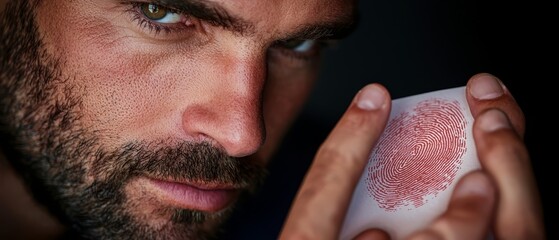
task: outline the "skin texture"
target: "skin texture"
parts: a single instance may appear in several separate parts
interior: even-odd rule
[[[150,238],[209,238],[228,215],[237,196],[248,193],[259,185],[265,175],[267,161],[304,103],[316,78],[320,57],[316,48],[297,52],[282,42],[298,40],[295,35],[316,26],[350,25],[353,17],[353,5],[345,1],[313,2],[279,1],[268,7],[251,1],[236,2],[223,1],[218,4],[233,17],[242,16],[243,27],[225,27],[182,14],[180,23],[157,25],[143,14],[140,4],[97,1],[67,1],[13,2],[6,11],[5,24],[18,34],[3,37],[2,101],[4,135],[13,144],[4,151],[17,170],[26,172],[25,179],[39,201],[66,225],[73,225],[70,231],[88,238],[117,238],[146,236]],[[203,189],[228,189],[232,196],[224,203],[201,210],[196,207],[178,203],[155,186],[154,180],[181,183]]]
[[[265,166],[312,89],[319,65],[319,56],[312,54],[301,56],[277,42],[288,40],[304,26],[349,21],[354,9],[351,0],[307,1],[282,0],[263,3],[259,1],[214,1],[234,16],[240,17],[250,26],[238,31],[189,18],[179,34],[140,27],[130,5],[108,0],[60,1],[40,1],[30,13],[10,15],[20,35],[3,37],[3,52],[0,87],[2,98],[2,132],[13,144],[4,148],[4,153],[34,192],[37,201],[49,207],[48,215],[22,188],[21,180],[8,163],[2,162],[3,182],[15,182],[2,187],[18,198],[1,199],[14,216],[22,216],[22,209],[27,209],[26,218],[14,220],[17,233],[51,237],[63,232],[62,222],[89,239],[147,236],[156,239],[185,238],[208,239],[226,216],[230,208],[201,211],[185,210],[150,186],[150,178],[232,188],[241,195],[258,186],[265,174]],[[491,229],[498,239],[543,239],[541,211],[527,153],[522,141],[524,118],[510,93],[501,87],[493,76],[480,73],[468,82],[468,100],[475,119],[474,134],[483,169],[464,178],[457,187],[447,212],[427,229],[414,235],[411,239],[481,239]],[[372,83],[359,92],[340,121],[321,147],[294,203],[281,235],[280,239],[336,239],[353,189],[362,171],[371,148],[384,128],[390,109],[390,94],[383,86]],[[380,230],[374,230],[360,234],[359,239],[386,237]],[[496,90],[480,95],[480,90]]]

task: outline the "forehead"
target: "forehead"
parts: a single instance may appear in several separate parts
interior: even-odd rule
[[[321,20],[335,20],[341,18],[346,18],[351,16],[354,5],[354,0],[266,0],[262,1],[246,0],[238,0],[234,1],[226,0],[214,0],[210,1],[198,0],[201,2],[206,2],[210,4],[220,5],[231,11],[250,18],[257,21],[260,20],[279,22],[284,22],[293,19],[305,18],[310,20],[314,19]],[[178,2],[186,0],[174,0]]]

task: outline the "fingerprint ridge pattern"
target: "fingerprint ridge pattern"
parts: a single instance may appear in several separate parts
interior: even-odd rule
[[[378,206],[386,211],[394,211],[405,208],[409,210],[420,207],[444,190],[453,182],[462,163],[462,158],[466,151],[466,130],[467,122],[461,110],[459,101],[433,98],[419,102],[412,111],[403,113],[395,117],[388,123],[384,133],[384,137],[380,139],[372,153],[368,168],[367,185],[368,195],[376,201]]]

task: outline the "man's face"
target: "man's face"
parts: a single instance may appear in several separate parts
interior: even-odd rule
[[[0,47],[0,102],[3,132],[13,143],[5,151],[17,168],[23,171],[37,198],[49,206],[62,220],[72,225],[73,229],[93,238],[107,236],[160,238],[205,237],[210,235],[225,217],[239,196],[255,188],[264,176],[266,163],[308,96],[317,74],[320,42],[308,39],[328,38],[347,27],[352,21],[355,4],[352,0],[308,0],[236,1],[168,0],[156,1],[83,0],[79,1],[51,0],[37,3],[14,1],[5,9]]]

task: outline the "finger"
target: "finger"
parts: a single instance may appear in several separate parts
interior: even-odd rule
[[[544,239],[543,218],[539,195],[528,153],[522,140],[513,128],[504,112],[496,109],[490,109],[480,113],[474,124],[474,138],[479,159],[483,169],[490,174],[496,184],[499,196],[494,233],[497,239]]]
[[[370,229],[361,233],[354,238],[352,239],[355,240],[390,240],[390,237],[388,233],[379,229]]]
[[[362,173],[372,149],[383,130],[387,121],[391,105],[390,96],[386,89],[378,84],[370,84],[361,90],[340,120],[320,148],[301,186],[293,204],[281,234],[280,239],[337,239],[342,222],[357,182]]]
[[[513,97],[504,84],[496,77],[487,73],[480,73],[471,77],[467,85],[467,98],[471,112],[474,118],[482,112],[491,108],[496,108],[506,113],[510,119],[514,128],[521,137],[524,137],[525,127],[525,119],[523,113]]]
[[[424,239],[483,240],[487,239],[492,218],[493,210],[496,200],[496,191],[489,177],[480,171],[474,171],[466,175],[458,182],[452,195],[446,212],[438,218],[426,229],[414,234],[409,238],[412,240]]]

